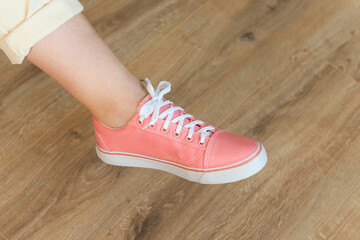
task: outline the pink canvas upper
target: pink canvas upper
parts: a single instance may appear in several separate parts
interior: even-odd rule
[[[139,112],[143,105],[153,98],[149,93],[140,103],[137,108],[137,113],[126,126],[118,129],[109,128],[98,122],[93,115],[93,120],[97,144],[100,150],[109,154],[134,155],[149,159],[151,161],[158,159],[167,161],[171,163],[175,163],[182,168],[194,171],[215,171],[219,169],[224,169],[242,165],[256,157],[261,152],[261,146],[257,141],[216,128],[211,130],[212,134],[206,137],[203,145],[200,144],[200,134],[195,131],[191,140],[186,139],[189,129],[182,127],[179,137],[174,134],[178,123],[171,123],[166,131],[162,131],[165,119],[157,119],[154,127],[150,126],[144,129],[141,129],[151,121],[152,114],[141,123],[138,121],[140,117]],[[172,119],[185,112],[178,110]],[[196,130],[208,125],[205,123],[196,126]],[[185,119],[187,123],[197,119],[196,118]],[[161,107],[160,113],[165,111],[168,107]]]

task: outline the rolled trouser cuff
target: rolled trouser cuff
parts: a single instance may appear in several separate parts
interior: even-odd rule
[[[83,10],[83,7],[78,0],[53,0],[45,5],[30,17],[25,20],[0,39],[0,47],[5,53],[13,64],[21,64],[23,60],[28,54],[32,46],[33,46],[44,37],[52,32],[68,20]]]

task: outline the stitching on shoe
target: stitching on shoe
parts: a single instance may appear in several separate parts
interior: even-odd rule
[[[202,152],[202,150],[199,150],[199,151],[192,160],[188,161],[187,161],[184,163],[190,164],[194,162],[196,159],[197,161],[197,159],[200,155]]]
[[[108,148],[105,150],[112,151],[110,149],[105,142],[98,131],[95,129],[94,130],[94,131],[96,135],[97,137],[98,135],[98,137],[106,148]]]
[[[208,144],[208,146],[205,152],[204,163],[203,162],[204,170],[208,168],[208,163],[210,158],[211,152],[211,150],[214,144],[216,138],[221,134],[225,132],[225,130],[217,130],[219,131],[215,132]]]

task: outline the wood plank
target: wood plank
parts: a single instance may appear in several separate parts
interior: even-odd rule
[[[103,235],[115,220],[130,209],[163,176],[155,171],[151,175],[151,170],[115,167],[106,164],[97,158],[94,149],[95,142],[90,114],[85,108],[80,107],[45,136],[37,140],[36,144],[18,157],[9,165],[0,171],[1,188],[0,211],[0,228],[3,234],[10,239],[47,239],[49,235],[53,239],[88,239],[89,235],[95,233]]]
[[[360,31],[359,27],[360,23],[360,15],[358,14],[360,10],[360,5],[359,1],[352,1],[344,8],[336,11],[336,15],[321,29],[308,40],[306,44],[307,48],[311,50],[320,57],[328,61],[351,77],[360,82],[360,74],[359,70],[360,62],[359,56],[360,44],[359,45],[360,37]]]
[[[343,7],[339,7],[338,2],[332,2],[329,6],[333,11],[332,17],[319,28],[317,32],[310,36],[306,42],[305,47],[317,53],[321,57],[325,56],[336,49],[340,46],[351,40],[354,36],[360,33],[358,26],[360,19],[360,17],[358,13],[360,6],[359,2],[355,0],[351,0],[346,3]]]
[[[5,90],[1,97],[1,103],[0,110],[1,114],[0,123],[1,127],[0,132],[2,136],[0,140],[3,150],[0,154],[0,168],[4,167],[32,144],[34,140],[47,132],[67,115],[75,107],[80,104],[56,82],[34,68],[30,67],[22,70],[10,79],[15,83],[4,85]],[[24,73],[29,70],[29,73]]]
[[[325,58],[328,61],[333,64],[342,71],[353,78],[360,83],[360,33],[353,36],[353,38],[341,45],[333,51],[328,53]],[[360,20],[359,23],[360,25]]]
[[[352,144],[344,156],[335,167],[335,169],[324,181],[321,185],[307,201],[291,221],[282,230],[275,239],[335,239],[350,240],[359,239],[360,219],[360,190],[359,186],[360,180],[360,163],[359,159],[360,153],[360,138],[357,138]],[[355,130],[359,131],[359,127]]]
[[[98,4],[88,9],[84,13],[100,35],[120,59],[126,65],[134,61],[165,35],[172,31],[175,27],[188,18],[201,7],[205,4],[207,0],[178,0],[174,1],[160,0],[150,0],[144,1],[140,0],[132,1],[123,1],[112,0],[108,1],[102,1]]]
[[[5,236],[3,236],[0,232],[0,240],[7,240],[9,239],[5,238]]]
[[[250,94],[245,102],[237,102],[238,106],[231,114],[224,119],[221,126],[232,131],[261,139],[268,151],[269,162],[265,169],[256,176],[242,182],[219,186],[209,186],[190,183],[169,174],[158,187],[154,190],[128,215],[115,225],[103,239],[271,239],[284,224],[293,216],[326,176],[332,171],[333,167],[346,152],[358,135],[360,119],[360,86],[329,65],[306,51],[301,51],[284,62],[270,78]]]

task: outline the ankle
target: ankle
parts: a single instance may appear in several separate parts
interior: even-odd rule
[[[142,100],[148,95],[143,88],[144,91],[140,92],[120,101],[114,102],[116,103],[108,104],[106,107],[98,108],[102,110],[93,113],[93,114],[97,121],[106,127],[110,128],[115,129],[121,128],[127,125],[136,114],[137,112],[137,107]]]
[[[136,112],[137,111],[135,111],[130,114],[129,113],[117,114],[119,115],[113,114],[105,115],[107,114],[99,115],[94,115],[95,118],[99,123],[108,128],[114,129],[118,129],[124,127],[129,123],[133,116],[135,116]]]

